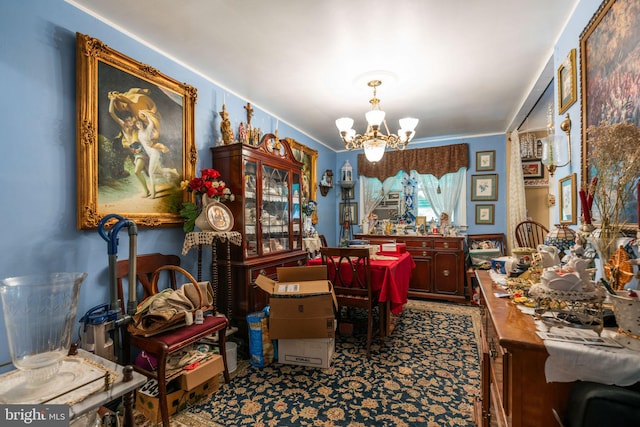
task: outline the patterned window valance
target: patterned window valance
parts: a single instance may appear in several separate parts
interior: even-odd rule
[[[439,179],[447,173],[456,172],[462,167],[468,168],[468,143],[458,144],[438,147],[410,149],[401,151],[387,151],[381,161],[374,163],[369,162],[363,154],[358,154],[357,174],[371,178],[377,178],[382,182],[387,178],[396,175],[401,169],[408,173],[413,169],[421,174],[431,174]]]

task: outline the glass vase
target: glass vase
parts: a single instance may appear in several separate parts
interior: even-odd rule
[[[26,375],[27,385],[36,386],[48,381],[55,376],[70,346],[76,315],[77,303],[80,287],[87,275],[86,273],[54,273],[7,278],[0,281],[0,294],[2,302],[9,349],[13,364]]]

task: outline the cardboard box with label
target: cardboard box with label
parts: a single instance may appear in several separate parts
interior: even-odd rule
[[[212,378],[217,376],[224,371],[224,362],[222,356],[218,354],[215,354],[205,360],[198,362],[196,366],[190,369],[185,367],[184,373],[180,376],[180,384],[182,389],[188,391],[195,389],[198,386]]]
[[[169,392],[167,396],[168,411],[170,416],[186,408],[188,404],[192,404],[205,397],[217,391],[219,387],[219,375],[214,376],[191,390],[184,390],[180,388],[176,388],[173,392]],[[135,406],[136,410],[140,412],[149,420],[155,424],[161,423],[162,419],[159,404],[159,398],[157,392],[157,380],[151,379],[136,391],[136,401]]]
[[[256,285],[269,294],[270,313],[269,318],[269,335],[271,339],[324,338],[335,338],[336,321],[335,312],[338,306],[331,282],[327,280],[327,274],[326,266],[290,267],[277,268],[278,282],[260,274],[256,280]]]
[[[320,368],[329,368],[335,348],[335,338],[321,338],[319,339],[282,339],[278,340],[278,363],[306,366]]]

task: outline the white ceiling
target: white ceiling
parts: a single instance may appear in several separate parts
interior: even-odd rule
[[[319,142],[338,150],[343,148],[334,123],[336,117],[354,117],[356,130],[363,131],[372,93],[365,83],[373,76],[381,75],[383,83],[377,91],[391,131],[396,132],[399,117],[412,116],[421,119],[416,131],[416,139],[503,133],[517,127],[553,77],[552,61],[553,47],[579,0],[202,0],[66,0],[76,6],[208,78],[225,89],[293,126]]]

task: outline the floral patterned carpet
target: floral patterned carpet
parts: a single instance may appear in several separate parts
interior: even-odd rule
[[[172,426],[381,426],[472,426],[473,401],[480,393],[479,330],[480,321],[477,307],[418,301],[410,301],[396,321],[396,326],[392,336],[386,339],[382,352],[377,344],[372,344],[372,358],[367,360],[362,346],[365,340],[362,336],[338,337],[332,365],[327,369],[316,369],[275,363],[265,368],[257,368],[241,362],[230,384],[222,384],[217,393],[172,417]]]

